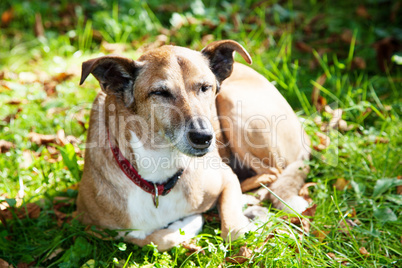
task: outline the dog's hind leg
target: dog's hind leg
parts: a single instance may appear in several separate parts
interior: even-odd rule
[[[290,207],[294,210],[299,213],[303,212],[309,205],[307,201],[298,195],[299,191],[303,185],[306,177],[309,171],[309,166],[305,164],[303,160],[298,160],[288,165],[279,176],[278,179],[269,185],[269,189],[273,192],[284,201],[289,205],[287,206],[283,203],[266,189],[265,188],[259,189],[258,194],[260,195],[260,199],[264,200],[269,199],[273,204],[276,208],[291,211]]]

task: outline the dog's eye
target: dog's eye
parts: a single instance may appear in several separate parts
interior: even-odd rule
[[[154,91],[148,94],[151,96],[152,95],[160,96],[166,98],[170,98],[174,96],[168,91],[166,90],[157,90],[155,91]]]
[[[208,90],[212,89],[212,86],[210,85],[202,85],[200,89],[202,92],[207,92]]]

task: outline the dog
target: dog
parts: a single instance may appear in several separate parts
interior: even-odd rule
[[[128,242],[143,246],[152,242],[163,252],[197,235],[202,230],[203,220],[201,214],[217,205],[221,220],[221,236],[225,239],[236,239],[250,229],[250,219],[243,214],[243,200],[240,182],[234,171],[249,176],[244,182],[257,181],[268,174],[276,174],[279,178],[269,186],[276,194],[299,213],[309,205],[298,194],[308,171],[303,161],[309,157],[309,141],[293,111],[273,85],[252,69],[233,60],[234,52],[238,53],[251,65],[251,56],[237,41],[223,40],[210,43],[200,52],[177,46],[164,46],[148,51],[135,61],[119,56],[105,56],[89,60],[82,64],[81,86],[90,73],[98,80],[102,90],[95,99],[91,112],[86,147],[84,169],[77,200],[77,209],[81,222],[119,231],[119,236]],[[270,198],[278,209],[285,207],[271,192],[256,193],[258,200]],[[285,117],[272,129],[275,133],[267,133],[263,131],[272,120],[280,116]],[[271,154],[277,155],[272,159],[266,158]],[[242,107],[236,109],[239,101]]]

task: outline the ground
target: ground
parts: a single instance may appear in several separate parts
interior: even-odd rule
[[[0,3],[1,22],[0,41],[0,162],[0,266],[121,267],[186,267],[190,266],[211,267],[241,266],[286,267],[346,266],[359,267],[402,267],[402,176],[401,101],[401,78],[402,7],[399,1],[241,1],[227,2],[194,0],[171,4],[161,1],[122,1],[111,3],[100,0],[83,3],[79,1],[51,1],[5,0]],[[119,241],[106,240],[115,233],[89,235],[92,228],[80,225],[74,218],[77,187],[82,171],[85,138],[91,104],[99,88],[93,77],[78,87],[81,63],[87,59],[103,54],[115,53],[136,59],[146,48],[175,44],[199,50],[209,42],[220,39],[234,39],[247,48],[253,59],[253,67],[275,84],[296,111],[313,141],[313,156],[310,162],[311,169],[303,195],[312,200],[313,208],[300,216],[287,214],[271,208],[269,203],[264,204],[270,211],[269,220],[260,233],[248,233],[244,239],[224,244],[219,235],[219,223],[214,211],[205,214],[206,223],[202,233],[189,243],[160,254],[152,244],[142,248]]]

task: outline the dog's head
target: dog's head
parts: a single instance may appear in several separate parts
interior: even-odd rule
[[[245,49],[235,41],[229,40],[224,40],[211,43],[200,52],[181,47],[171,46],[164,46],[150,51],[141,56],[137,61],[117,56],[105,56],[84,62],[82,66],[82,75],[80,84],[82,84],[91,72],[99,82],[102,89],[107,95],[114,95],[117,101],[122,103],[121,107],[129,112],[141,117],[147,126],[142,128],[142,135],[147,131],[152,132],[145,134],[157,135],[164,138],[168,143],[183,153],[192,156],[202,156],[211,151],[215,142],[215,134],[211,123],[212,117],[216,115],[215,98],[223,80],[230,76],[234,64],[233,55],[235,50],[250,64],[251,58]]]

